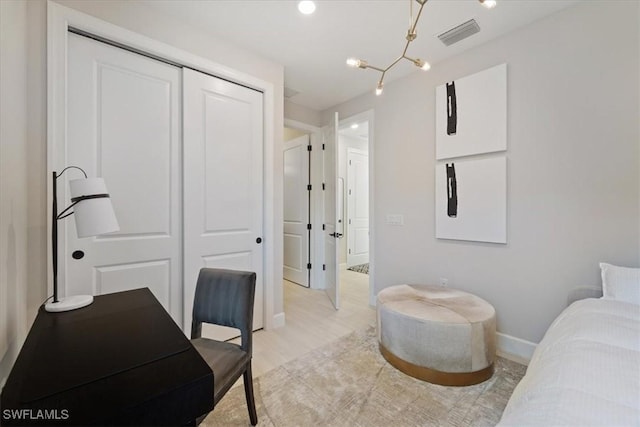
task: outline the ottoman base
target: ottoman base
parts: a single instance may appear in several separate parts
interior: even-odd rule
[[[379,349],[383,357],[393,366],[402,372],[415,378],[432,383],[445,386],[466,386],[478,384],[491,378],[494,372],[494,367],[493,363],[487,367],[481,370],[473,372],[444,372],[413,364],[402,359],[392,353],[379,343]]]

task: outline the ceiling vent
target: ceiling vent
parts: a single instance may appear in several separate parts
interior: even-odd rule
[[[473,18],[449,30],[442,33],[437,36],[440,39],[444,45],[449,46],[462,40],[470,36],[479,32],[480,28],[477,22]]]
[[[299,93],[299,92],[293,89],[286,87],[284,87],[284,97],[288,99],[291,98]]]

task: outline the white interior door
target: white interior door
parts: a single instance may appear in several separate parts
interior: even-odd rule
[[[307,227],[310,223],[309,214],[309,153],[308,149],[310,142],[307,134],[284,143],[284,193],[283,228],[284,232],[283,241],[284,248],[283,265],[283,278],[306,287],[309,287],[309,241],[310,231]]]
[[[190,330],[194,294],[198,274],[201,268],[207,267],[254,271],[257,275],[254,314],[254,330],[263,327],[263,252],[261,243],[263,230],[263,108],[262,93],[189,69],[184,69],[184,178],[184,330]],[[219,339],[227,339],[238,335],[237,331],[204,324],[203,336]]]
[[[347,232],[347,267],[349,267],[369,262],[369,188],[368,165],[368,154],[362,150],[349,149],[347,153],[347,183],[348,187],[347,198],[347,209],[348,215]]]
[[[74,165],[83,168],[89,176],[104,177],[120,227],[120,232],[78,240],[73,219],[59,221],[61,240],[59,244],[59,286],[61,295],[88,294],[96,295],[143,287],[148,287],[178,324],[182,326],[181,191],[181,72],[180,68],[70,33],[68,39],[67,139],[65,148],[56,147],[59,161],[55,168],[59,173],[65,166]],[[58,180],[59,212],[68,202],[68,180],[83,177],[78,171],[69,170]]]
[[[337,174],[338,134],[338,124],[339,122],[338,113],[336,112],[331,123],[323,129],[324,154],[323,159],[323,176],[325,185],[324,198],[324,231],[325,261],[324,265],[325,277],[325,291],[336,309],[340,307],[339,294],[338,244],[337,243],[340,235],[337,230],[338,206],[337,198],[338,194],[337,190],[338,178]]]

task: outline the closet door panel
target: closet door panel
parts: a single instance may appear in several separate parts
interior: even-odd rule
[[[181,115],[182,93],[181,69],[125,50],[74,34],[68,34],[67,142],[55,168],[59,173],[65,166],[74,165],[83,168],[89,176],[104,177],[120,227],[119,232],[78,240],[73,217],[59,221],[61,239],[59,246],[60,265],[59,278],[61,295],[90,294],[96,295],[148,286],[180,326],[183,320],[182,275]],[[83,176],[79,171],[69,170],[58,181],[59,211],[69,202],[68,181]],[[72,252],[81,250],[85,255],[80,259],[72,258]]]
[[[261,93],[193,70],[185,69],[183,73],[184,81],[184,257],[184,325],[190,325],[196,281],[200,268],[211,267],[254,271],[257,275],[254,317],[254,330],[263,326],[263,253],[261,244],[263,225],[263,102]],[[229,338],[237,334],[214,328],[204,327],[203,335],[218,339]]]

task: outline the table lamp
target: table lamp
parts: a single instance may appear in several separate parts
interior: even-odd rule
[[[84,170],[76,166],[69,166],[58,174],[54,170],[53,174],[52,243],[53,289],[53,301],[45,304],[45,310],[49,312],[62,312],[81,308],[91,304],[93,300],[93,295],[76,295],[59,299],[57,275],[58,263],[58,231],[57,222],[62,219],[73,214],[75,219],[77,234],[79,238],[94,236],[117,231],[119,227],[103,178],[88,178]],[[78,169],[84,174],[84,178],[69,181],[72,204],[58,214],[57,203],[57,179],[69,169]]]

